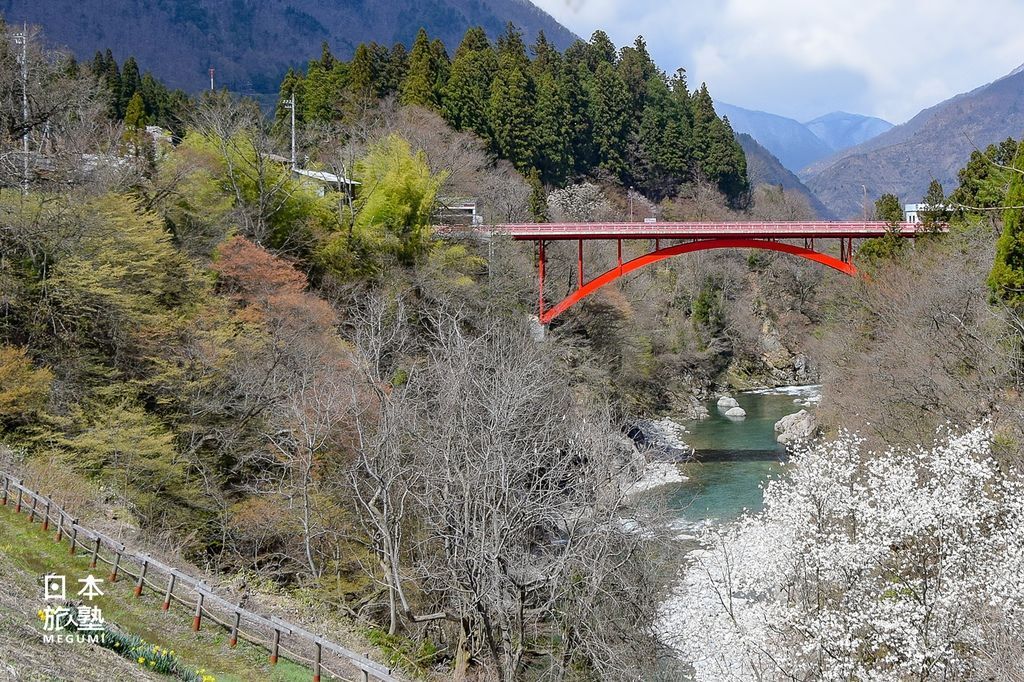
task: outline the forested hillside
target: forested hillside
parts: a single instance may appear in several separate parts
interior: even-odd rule
[[[216,68],[218,83],[237,92],[272,94],[282,74],[327,43],[338,54],[349,58],[358,44],[372,39],[387,45],[411,45],[418,28],[423,26],[453,46],[470,26],[482,26],[491,37],[498,37],[510,21],[532,38],[542,31],[558,46],[566,48],[576,36],[527,0],[334,0],[327,2],[296,0],[281,2],[190,0],[115,0],[109,3],[96,0],[0,0],[0,11],[10,21],[41,25],[52,42],[69,48],[82,60],[98,50],[111,49],[120,60],[132,55],[170,86],[193,92],[209,87],[208,68]]]
[[[351,62],[342,62],[326,51],[302,73],[289,73],[282,84],[277,117],[287,116],[282,103],[295,94],[301,123],[344,124],[371,102],[394,96],[403,105],[416,105],[439,113],[455,130],[473,132],[486,142],[489,151],[508,160],[525,175],[535,171],[540,182],[561,187],[571,178],[594,175],[617,181],[622,187],[634,187],[657,201],[677,194],[682,184],[698,179],[711,181],[735,207],[747,205],[749,185],[744,154],[727,122],[718,117],[706,85],[691,93],[682,68],[669,78],[653,62],[642,38],[619,51],[600,30],[589,43],[575,42],[562,54],[542,34],[530,49],[512,25],[494,46],[481,29],[469,29],[450,61],[445,44],[420,30],[410,54],[373,43],[359,45]]]

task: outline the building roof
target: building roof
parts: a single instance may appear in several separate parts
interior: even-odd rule
[[[360,183],[326,171],[318,171],[299,168],[293,168],[293,172],[299,175],[327,184],[338,185],[343,184],[350,185],[359,185]]]

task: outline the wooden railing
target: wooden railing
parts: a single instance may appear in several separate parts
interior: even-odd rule
[[[324,674],[340,680],[353,680],[329,668],[325,658],[352,670],[360,681],[399,682],[389,668],[299,626],[277,617],[258,614],[216,594],[205,583],[150,556],[130,551],[125,545],[100,532],[85,527],[48,497],[26,487],[23,481],[1,472],[0,506],[13,507],[15,513],[27,514],[32,522],[41,522],[43,532],[55,528],[57,543],[68,541],[70,554],[82,553],[90,557],[90,569],[102,563],[110,567],[108,582],[113,583],[127,576],[135,582],[134,595],[139,598],[146,588],[164,594],[161,609],[170,610],[172,603],[180,604],[193,612],[192,630],[200,631],[204,617],[215,622],[230,633],[229,646],[234,648],[240,639],[266,649],[272,666],[283,656],[311,667],[314,682],[319,682]]]

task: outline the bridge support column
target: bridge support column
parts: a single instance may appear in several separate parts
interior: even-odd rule
[[[578,277],[578,286],[582,288],[584,284],[583,255],[583,240],[578,240],[578,269],[577,273]]]
[[[545,310],[544,297],[545,260],[544,240],[538,240],[538,262],[539,284],[539,318],[542,324],[544,323],[544,314]]]
[[[618,269],[621,271],[623,265],[622,252],[622,240],[618,238],[617,243],[617,255]]]

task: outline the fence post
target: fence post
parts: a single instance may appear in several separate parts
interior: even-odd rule
[[[140,597],[143,590],[145,577],[148,566],[148,559],[143,558],[138,580],[135,587],[134,592],[134,597]]]
[[[101,543],[101,538],[97,536],[93,550],[92,555],[90,566],[91,569],[95,569],[97,565]]]
[[[369,682],[369,673],[365,668],[361,668],[361,681],[364,682]]]
[[[51,500],[47,497],[45,508],[45,515],[43,521],[43,531],[45,532],[49,530],[50,515],[51,505]]]
[[[63,540],[64,518],[64,514],[62,510],[58,515],[58,527],[55,541],[59,544]]]
[[[322,645],[320,641],[315,641],[316,652],[315,654],[313,682],[320,682],[321,678],[321,667]]]
[[[22,497],[23,493],[22,489],[19,483],[17,500],[15,509],[16,513],[20,513],[22,508]]]
[[[114,560],[111,573],[109,577],[108,582],[113,583],[117,582],[119,566],[124,548],[123,544],[120,549],[117,549]]]
[[[275,628],[272,642],[270,660],[271,666],[276,665],[278,661],[280,637],[281,633],[279,629]]]
[[[4,482],[2,494],[2,505],[6,506],[8,502],[9,490],[9,484],[10,480],[8,476],[4,475]]]
[[[233,625],[231,629],[229,644],[230,648],[236,647],[237,643],[241,617],[241,609],[236,609]]]
[[[72,525],[72,529],[70,543],[70,549],[69,551],[71,555],[74,555],[76,551],[76,547],[78,528],[78,519],[76,518],[71,521]]]
[[[197,600],[195,613],[193,621],[193,630],[199,632],[201,625],[202,611],[204,596],[197,586]]]
[[[32,504],[30,510],[30,523],[35,522],[37,499],[38,492],[32,495]]]
[[[162,610],[167,611],[169,610],[172,596],[172,592],[175,584],[176,576],[172,571],[169,577],[165,597],[162,606]]]

